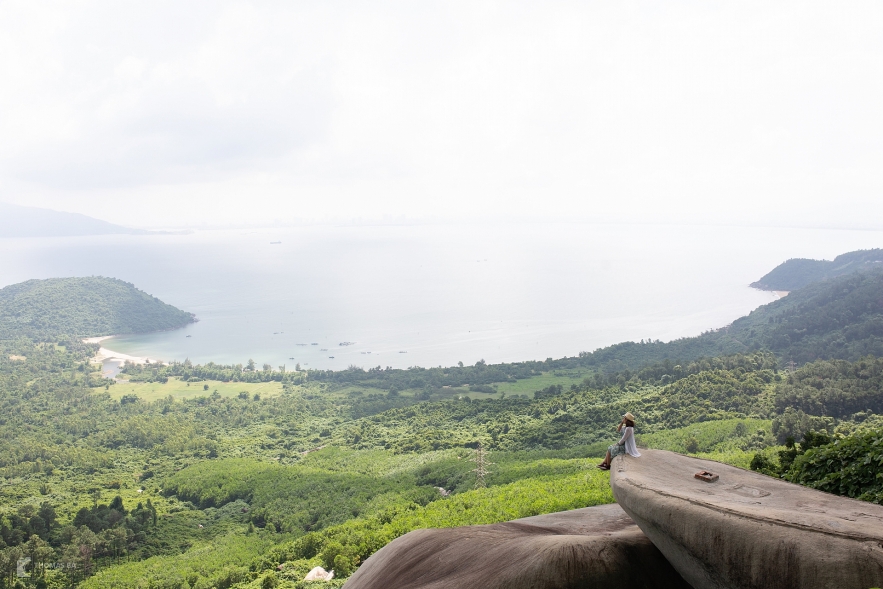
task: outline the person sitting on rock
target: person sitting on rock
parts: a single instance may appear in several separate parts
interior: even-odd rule
[[[640,457],[635,441],[634,426],[634,416],[629,412],[627,412],[617,427],[617,433],[625,426],[621,439],[618,443],[609,446],[604,461],[596,466],[603,470],[609,470],[612,458],[621,454],[628,454],[635,457]]]

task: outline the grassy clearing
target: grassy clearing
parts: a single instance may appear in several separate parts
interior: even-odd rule
[[[569,389],[570,385],[580,383],[593,372],[589,370],[562,370],[544,373],[530,378],[519,380],[513,383],[501,383],[497,385],[498,391],[507,395],[521,395],[532,398],[535,391],[544,389],[552,385],[561,385],[565,389]]]
[[[205,381],[189,383],[183,382],[176,378],[170,378],[167,383],[149,382],[134,382],[122,381],[110,386],[107,392],[115,399],[120,399],[123,395],[134,394],[144,401],[153,401],[171,396],[176,400],[193,398],[212,395],[216,390],[222,397],[236,397],[242,392],[246,392],[251,397],[258,393],[262,398],[282,395],[282,384],[278,382],[250,383],[237,382]]]
[[[432,401],[456,399],[467,396],[474,400],[498,399],[504,396],[524,396],[532,399],[534,392],[544,389],[552,385],[561,385],[566,391],[573,384],[578,384],[593,373],[589,370],[574,370],[558,370],[547,372],[528,378],[509,383],[495,383],[491,386],[497,391],[490,393],[471,390],[469,386],[449,387],[435,390],[432,395]],[[340,387],[326,387],[326,392],[341,399],[358,392],[369,394],[385,391],[364,385],[348,385]],[[402,396],[409,397],[421,395],[423,390],[406,388],[398,392]]]

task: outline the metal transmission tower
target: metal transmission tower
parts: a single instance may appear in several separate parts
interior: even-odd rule
[[[476,463],[476,468],[471,471],[476,473],[476,479],[475,488],[486,488],[485,476],[489,474],[488,467],[493,464],[488,459],[488,452],[484,450],[482,443],[479,441],[472,460]]]

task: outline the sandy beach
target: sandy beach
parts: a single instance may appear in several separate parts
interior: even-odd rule
[[[790,291],[772,291],[777,297],[779,299],[783,298],[788,295]]]
[[[137,357],[117,352],[101,346],[96,354],[91,360],[92,363],[98,363],[103,364],[107,361],[118,361],[120,365],[127,361],[137,364],[143,364],[148,363],[151,359],[144,357]],[[115,336],[102,336],[100,337],[87,338],[82,341],[85,343],[100,343]],[[153,362],[157,362],[155,359]]]

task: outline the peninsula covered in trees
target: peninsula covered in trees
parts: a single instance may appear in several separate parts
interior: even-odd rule
[[[179,328],[197,320],[193,314],[173,307],[121,280],[102,277],[73,277],[26,281],[0,289],[0,338],[9,339],[23,336],[48,341],[60,335],[84,338],[98,336],[153,332]]]

